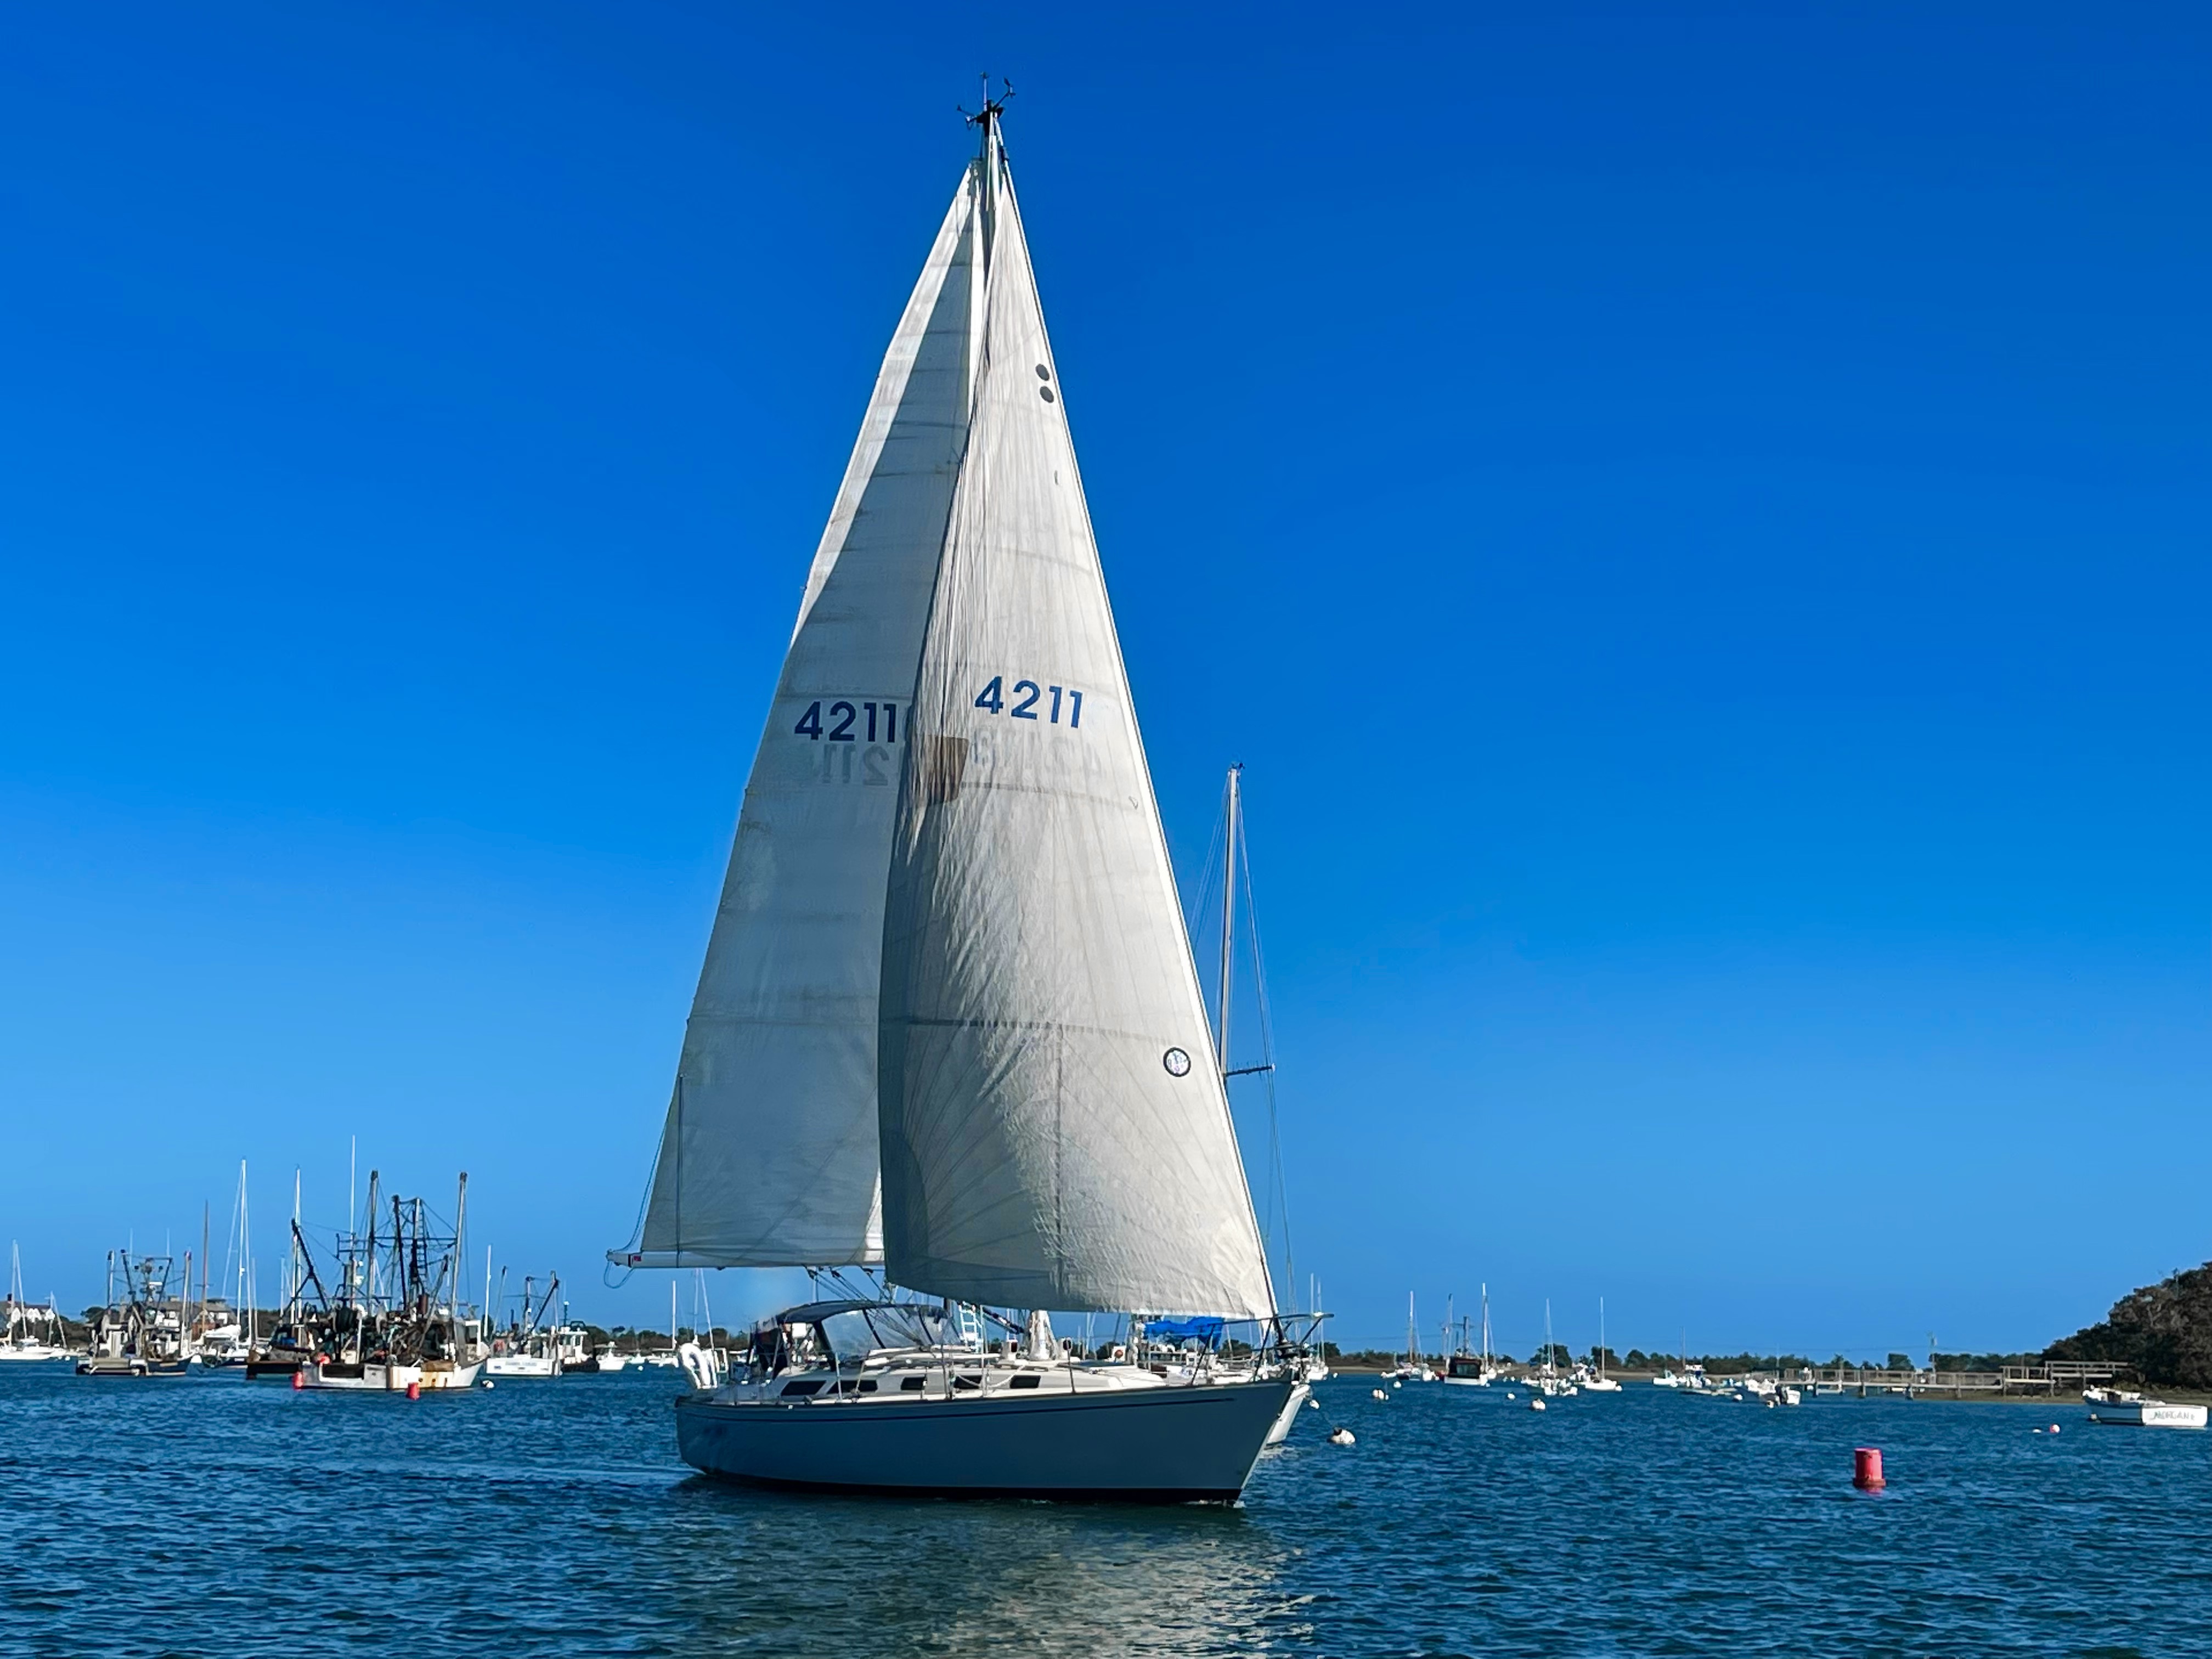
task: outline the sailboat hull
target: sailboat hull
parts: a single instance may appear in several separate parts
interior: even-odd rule
[[[1305,1381],[1297,1381],[1293,1385],[1290,1395],[1270,1427],[1264,1443],[1268,1446],[1279,1445],[1286,1440],[1297,1419],[1298,1413],[1310,1397],[1312,1389]]]
[[[1111,1392],[917,1401],[727,1402],[694,1394],[676,1402],[680,1454],[692,1467],[720,1478],[770,1486],[881,1493],[1164,1503],[1235,1501],[1296,1385],[1285,1380]]]

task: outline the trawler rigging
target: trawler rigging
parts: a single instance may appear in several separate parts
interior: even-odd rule
[[[476,1382],[487,1357],[481,1316],[464,1301],[461,1283],[468,1176],[459,1176],[453,1224],[447,1232],[421,1197],[390,1196],[387,1227],[379,1172],[371,1170],[364,1232],[340,1234],[337,1243],[338,1288],[315,1316],[301,1319],[319,1338],[318,1352],[298,1364],[293,1385],[307,1389],[393,1392],[460,1390]],[[321,1288],[310,1262],[304,1277]],[[304,1239],[295,1228],[295,1244],[304,1250]]]

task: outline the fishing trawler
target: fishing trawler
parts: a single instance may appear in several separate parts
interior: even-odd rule
[[[284,1267],[282,1303],[266,1340],[250,1348],[243,1364],[246,1379],[290,1378],[304,1365],[325,1352],[334,1352],[331,1340],[336,1328],[329,1293],[323,1284],[301,1219],[300,1176],[295,1169],[293,1212],[289,1225],[289,1249]]]
[[[444,1234],[422,1198],[391,1197],[388,1230],[385,1229],[379,1172],[371,1170],[365,1233],[340,1239],[341,1293],[330,1310],[328,1349],[298,1364],[292,1384],[301,1389],[410,1394],[467,1389],[477,1381],[488,1357],[479,1321],[462,1302],[459,1284],[468,1176],[461,1175],[453,1231]]]
[[[1492,1357],[1492,1331],[1486,1283],[1481,1289],[1481,1310],[1480,1322],[1480,1352],[1474,1350],[1468,1320],[1461,1320],[1458,1338],[1448,1359],[1442,1381],[1452,1385],[1488,1387],[1503,1374],[1494,1364]]]
[[[536,1297],[534,1275],[526,1277],[519,1309],[507,1329],[493,1339],[491,1352],[485,1361],[485,1376],[499,1380],[551,1379],[562,1375],[566,1358],[581,1356],[580,1342],[564,1346],[560,1340],[560,1329],[549,1317],[561,1285],[557,1274],[549,1276],[548,1287],[542,1299]]]
[[[189,1358],[183,1307],[168,1287],[174,1260],[167,1255],[134,1255],[127,1250],[108,1253],[107,1302],[96,1318],[88,1352],[75,1365],[77,1375],[105,1378],[181,1377],[186,1374]]]
[[[706,1473],[770,1485],[968,1494],[1234,1500],[1296,1384],[1205,1362],[1170,1376],[1055,1338],[1047,1311],[1273,1321],[1276,1304],[1139,732],[1002,142],[1000,99],[971,118],[981,137],[895,334],[818,552],[744,796],[729,872],[687,1030],[640,1236],[610,1259],[627,1267],[857,1267],[881,1275],[875,1294],[824,1297],[763,1322],[728,1375],[695,1344],[683,1352],[696,1388],[676,1403],[680,1454]]]

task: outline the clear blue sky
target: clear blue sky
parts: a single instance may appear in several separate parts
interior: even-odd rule
[[[1354,1340],[1395,1339],[1410,1289],[1429,1325],[1487,1280],[1505,1346],[1592,1339],[1601,1294],[1615,1346],[2010,1347],[2070,1331],[2126,1288],[2212,1255],[2212,161],[2203,13],[1684,10],[859,9],[419,5],[337,12],[271,5],[18,15],[0,69],[0,976],[1,1235],[22,1240],[32,1291],[91,1300],[108,1244],[188,1236],[251,1158],[265,1258],[298,1163],[312,1219],[342,1215],[347,1136],[406,1191],[471,1170],[481,1232],[518,1271],[559,1267],[598,1317],[655,1316],[665,1280],[603,1289],[596,1263],[635,1216],[742,783],[807,564],[887,336],[969,146],[955,110],[986,65],[1016,82],[1009,140],[1171,842],[1195,878],[1229,760],[1244,761],[1278,1024],[1285,1150],[1299,1249]],[[780,1287],[721,1276],[716,1313],[750,1313]]]

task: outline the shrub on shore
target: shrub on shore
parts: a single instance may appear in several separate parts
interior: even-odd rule
[[[2147,1384],[2212,1389],[2212,1261],[2198,1267],[2179,1271],[2157,1284],[2135,1290],[2115,1304],[2106,1320],[2053,1344],[2045,1353],[2045,1359],[2115,1361],[2130,1365]]]

